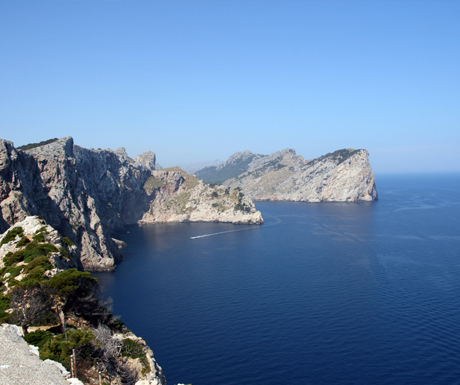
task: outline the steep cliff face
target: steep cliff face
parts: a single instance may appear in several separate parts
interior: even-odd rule
[[[248,163],[244,172],[233,178],[226,180],[223,184],[228,187],[239,188],[251,198],[255,200],[277,200],[319,202],[348,202],[376,200],[378,196],[375,183],[375,178],[368,159],[368,152],[364,150],[345,149],[336,151],[308,161],[296,154],[293,149],[287,149],[265,156],[258,156]],[[238,159],[233,159],[233,163],[238,163]]]
[[[178,215],[187,197],[191,197],[192,193],[186,183],[187,173],[178,173],[168,177],[168,171],[163,178],[161,171],[155,171],[155,153],[147,152],[132,160],[123,148],[115,150],[90,150],[74,145],[72,138],[67,137],[48,144],[24,151],[17,150],[10,141],[0,140],[0,231],[5,231],[8,227],[30,215],[40,215],[52,226],[79,246],[81,265],[88,270],[111,270],[120,256],[118,240],[113,239],[114,235],[123,230],[125,225],[138,222],[175,221],[217,221],[221,220],[239,223],[261,223],[261,217],[250,201],[251,210],[236,210],[237,214],[232,220],[231,215],[211,215],[218,212],[218,208],[212,206],[205,215],[201,209],[196,211],[193,205],[188,205],[185,215]],[[145,183],[155,177],[163,181],[158,185]],[[160,210],[162,201],[170,203],[167,210]],[[202,197],[203,207],[206,187],[202,186],[203,193]],[[161,212],[161,216],[152,214]]]

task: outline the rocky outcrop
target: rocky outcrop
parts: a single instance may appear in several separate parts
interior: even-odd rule
[[[149,210],[143,216],[139,223],[166,222],[226,222],[242,224],[258,224],[263,223],[261,212],[255,209],[253,202],[246,196],[238,190],[216,186],[210,186],[200,181],[194,176],[187,174],[179,168],[172,168],[152,172],[152,176],[147,181],[144,187],[149,195],[153,196],[152,203]]]
[[[134,162],[145,167],[150,170],[155,170],[156,168],[156,156],[154,152],[149,151],[145,151],[145,152],[137,156],[134,160]]]
[[[54,246],[56,251],[51,252],[49,256],[50,261],[53,267],[52,274],[73,268],[80,268],[81,266],[77,247],[68,239],[60,235],[59,232],[49,225],[39,216],[29,216],[23,220],[15,223],[14,227],[22,229],[21,235],[14,237],[7,242],[8,230],[0,235],[0,269],[4,267],[3,258],[6,254],[18,251],[18,242],[24,237],[32,242],[37,235],[40,234],[40,240]],[[20,275],[15,279],[21,280],[22,276]]]
[[[247,164],[245,171],[235,177],[226,180],[222,185],[233,188],[241,188],[244,193],[254,200],[273,200],[319,202],[345,202],[368,201],[376,200],[378,196],[374,176],[368,158],[369,154],[366,150],[344,149],[333,152],[312,160],[306,160],[301,156],[297,155],[293,149],[287,149],[265,156],[254,155],[248,164],[246,159],[251,159],[251,155],[246,153],[238,153],[231,157],[233,164]],[[216,167],[214,178],[218,178],[219,171]],[[241,155],[243,161],[238,160]],[[208,174],[212,171],[208,169]]]
[[[72,137],[68,137],[24,151],[17,150],[11,142],[0,140],[0,231],[4,231],[10,226],[30,215],[40,215],[44,220],[77,245],[81,264],[85,270],[111,270],[121,256],[116,236],[129,224],[162,221],[227,221],[237,223],[261,223],[261,216],[254,208],[243,210],[228,207],[228,213],[212,206],[214,202],[209,198],[209,206],[206,210],[206,187],[201,185],[202,194],[192,194],[186,182],[188,177],[186,173],[155,171],[155,153],[146,152],[132,160],[123,148],[116,149],[90,150],[74,145]],[[200,195],[200,205],[187,204],[185,198]],[[168,209],[160,210],[161,202],[168,202]],[[246,199],[245,208],[252,204]],[[187,206],[185,212],[181,212],[183,205]]]
[[[40,384],[59,385],[70,385],[71,382],[65,380],[71,376],[62,365],[50,360],[42,361],[38,356],[38,352],[35,347],[28,345],[23,339],[19,328],[15,325],[4,324],[0,326],[0,383],[7,385]]]

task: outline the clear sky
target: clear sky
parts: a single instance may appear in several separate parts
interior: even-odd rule
[[[11,140],[17,146],[56,137],[73,136],[76,144],[89,148],[116,148],[124,146],[132,158],[146,150],[156,151],[158,163],[164,166],[217,159],[226,160],[233,152],[246,150],[266,154],[288,147],[308,159],[342,148],[367,148],[374,172],[460,171],[460,1],[387,0],[383,1],[245,0],[202,1],[198,0],[53,0],[0,0],[0,138]]]

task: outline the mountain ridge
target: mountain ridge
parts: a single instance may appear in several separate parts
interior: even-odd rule
[[[221,167],[209,167],[196,173],[197,178],[202,177],[207,182],[218,181],[227,187],[239,188],[253,200],[275,200],[317,202],[341,202],[372,201],[378,199],[375,178],[368,159],[369,153],[363,149],[341,149],[307,161],[301,156],[296,154],[294,149],[287,148],[268,155],[254,154],[248,151],[234,153]]]

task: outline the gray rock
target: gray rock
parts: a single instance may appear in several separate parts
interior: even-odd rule
[[[134,160],[135,163],[143,166],[150,170],[155,170],[156,166],[156,156],[154,152],[148,151],[146,151],[141,154],[137,156]]]
[[[25,342],[20,334],[19,329],[13,325],[0,325],[0,384],[7,385],[69,385],[62,375],[60,369],[56,366],[45,363],[38,357],[30,351],[29,345]]]
[[[318,158],[307,161],[302,157],[295,154],[295,150],[288,149],[255,159],[248,164],[246,171],[234,178],[226,180],[223,185],[233,188],[240,188],[251,198],[255,200],[273,200],[319,202],[345,202],[368,201],[376,200],[378,196],[374,176],[368,159],[369,153],[365,150],[344,149],[336,151]]]

